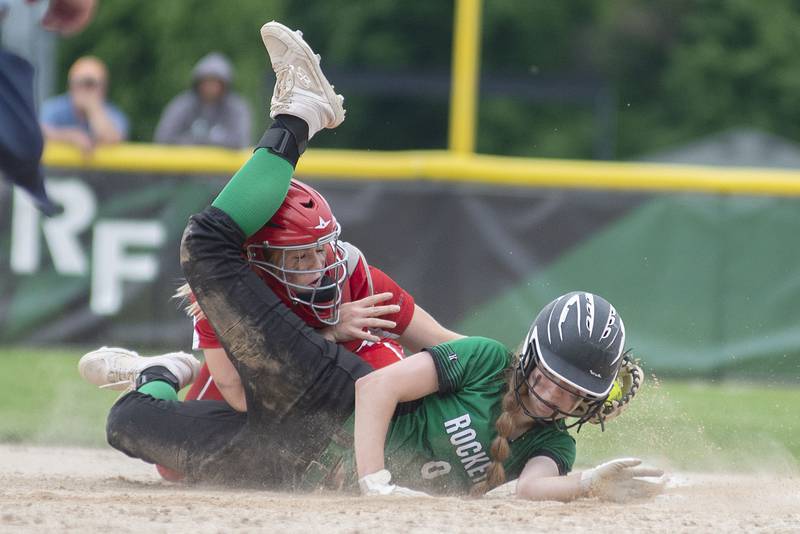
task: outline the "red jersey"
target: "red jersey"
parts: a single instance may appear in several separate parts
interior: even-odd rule
[[[374,294],[390,291],[394,296],[380,305],[396,304],[400,306],[399,313],[386,315],[381,317],[396,322],[396,328],[382,333],[380,341],[376,342],[357,340],[342,343],[343,347],[359,356],[376,369],[398,361],[404,357],[403,349],[393,337],[403,333],[412,319],[415,307],[413,297],[382,271],[372,266],[367,265],[365,260],[358,250],[351,246],[350,255],[356,254],[357,260],[349,270],[342,297],[342,302],[350,302],[359,300]],[[186,400],[224,400],[212,378],[205,362],[197,378],[187,394]],[[194,350],[222,347],[207,317],[195,321],[193,346]]]

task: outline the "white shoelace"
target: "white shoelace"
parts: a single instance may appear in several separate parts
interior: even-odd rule
[[[274,106],[287,107],[292,103],[291,97],[294,86],[294,74],[295,66],[286,64],[276,69],[276,85],[273,103]]]
[[[107,375],[110,380],[117,379],[117,381],[109,383],[99,387],[101,389],[113,388],[116,386],[128,384],[129,389],[133,389],[135,385],[135,378],[137,371],[126,368],[112,368]]]

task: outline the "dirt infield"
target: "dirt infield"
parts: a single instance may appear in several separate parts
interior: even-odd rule
[[[775,475],[695,474],[672,475],[669,489],[653,500],[622,504],[583,500],[571,504],[525,502],[501,495],[481,500],[452,498],[408,499],[387,498],[369,499],[329,494],[308,496],[183,486],[160,481],[153,467],[109,450],[0,445],[0,532],[305,532],[435,532],[439,533],[462,532],[590,532],[594,533],[667,532],[800,532],[800,474]]]

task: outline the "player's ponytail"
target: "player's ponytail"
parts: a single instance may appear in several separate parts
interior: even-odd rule
[[[473,486],[470,492],[471,496],[481,496],[492,489],[501,485],[507,480],[503,464],[510,454],[510,445],[509,438],[514,432],[513,414],[519,411],[519,405],[511,385],[513,381],[513,374],[517,366],[516,361],[506,371],[508,386],[508,391],[504,394],[501,405],[502,411],[495,424],[497,434],[490,447],[490,456],[492,461],[488,469],[486,478]],[[521,394],[527,394],[527,391],[521,391]],[[523,387],[527,390],[527,383]]]

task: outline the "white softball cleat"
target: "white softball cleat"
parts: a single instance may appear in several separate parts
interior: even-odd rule
[[[201,364],[193,355],[182,352],[177,352],[156,356],[144,357],[133,351],[121,348],[103,347],[86,354],[79,361],[78,368],[80,375],[87,381],[103,389],[121,390],[134,389],[138,378],[142,371],[148,368],[156,366],[162,366],[169,370],[178,380],[180,389],[193,382],[199,373]]]
[[[279,114],[291,115],[303,119],[309,126],[309,140],[320,130],[326,128],[334,128],[343,122],[345,115],[342,96],[335,93],[334,88],[325,77],[320,66],[321,57],[313,51],[303,39],[300,31],[293,31],[280,23],[273,21],[264,25],[261,29],[261,35],[276,75],[276,83],[270,106],[270,117],[274,119]]]

